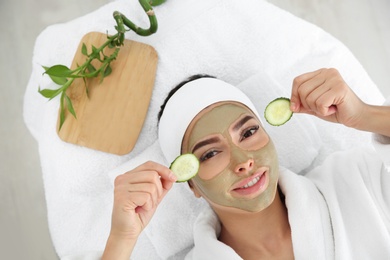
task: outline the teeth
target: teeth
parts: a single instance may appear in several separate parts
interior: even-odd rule
[[[248,188],[254,185],[260,180],[260,176],[256,178],[251,181],[241,188]]]

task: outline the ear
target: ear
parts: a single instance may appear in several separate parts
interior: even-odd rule
[[[190,180],[187,182],[191,190],[194,194],[194,195],[196,198],[200,198],[203,196],[200,193],[198,188],[197,188],[195,183],[191,180]]]

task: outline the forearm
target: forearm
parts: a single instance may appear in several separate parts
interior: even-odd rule
[[[390,137],[390,106],[379,106],[367,105],[363,113],[359,124],[355,128],[359,130],[368,131],[374,133],[379,134]]]
[[[117,260],[129,260],[132,252],[136,243],[136,240],[130,239],[124,239],[115,237],[110,235],[107,241],[105,249],[102,258],[102,260],[116,259]]]

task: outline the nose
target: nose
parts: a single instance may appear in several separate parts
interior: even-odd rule
[[[250,172],[253,168],[254,164],[254,160],[251,158],[250,158],[245,161],[237,164],[234,169],[235,173],[240,174],[246,174]]]

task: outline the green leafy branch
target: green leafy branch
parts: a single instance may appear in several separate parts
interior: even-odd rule
[[[167,0],[139,0],[139,2],[145,12],[148,16],[150,24],[149,28],[145,29],[137,26],[124,15],[116,10],[113,14],[113,16],[117,24],[115,27],[117,33],[111,36],[107,35],[107,41],[99,47],[91,46],[92,51],[88,54],[87,46],[83,43],[81,51],[84,56],[86,56],[86,61],[82,64],[77,66],[77,68],[72,70],[64,65],[56,65],[49,67],[42,66],[45,70],[44,74],[47,74],[55,84],[59,85],[60,87],[56,89],[40,89],[38,90],[41,95],[50,100],[51,100],[60,94],[60,119],[59,128],[60,130],[65,120],[65,111],[68,110],[76,119],[77,117],[71,99],[66,93],[67,89],[71,86],[75,79],[82,78],[84,82],[87,96],[88,96],[88,92],[87,79],[90,78],[100,77],[100,82],[112,73],[111,62],[117,58],[120,48],[124,43],[126,32],[132,30],[137,34],[143,36],[148,36],[156,32],[158,27],[157,20],[152,6],[156,6],[165,2]],[[110,55],[105,55],[106,48],[114,49],[114,52]],[[91,63],[96,60],[99,61],[100,66],[96,67]]]

